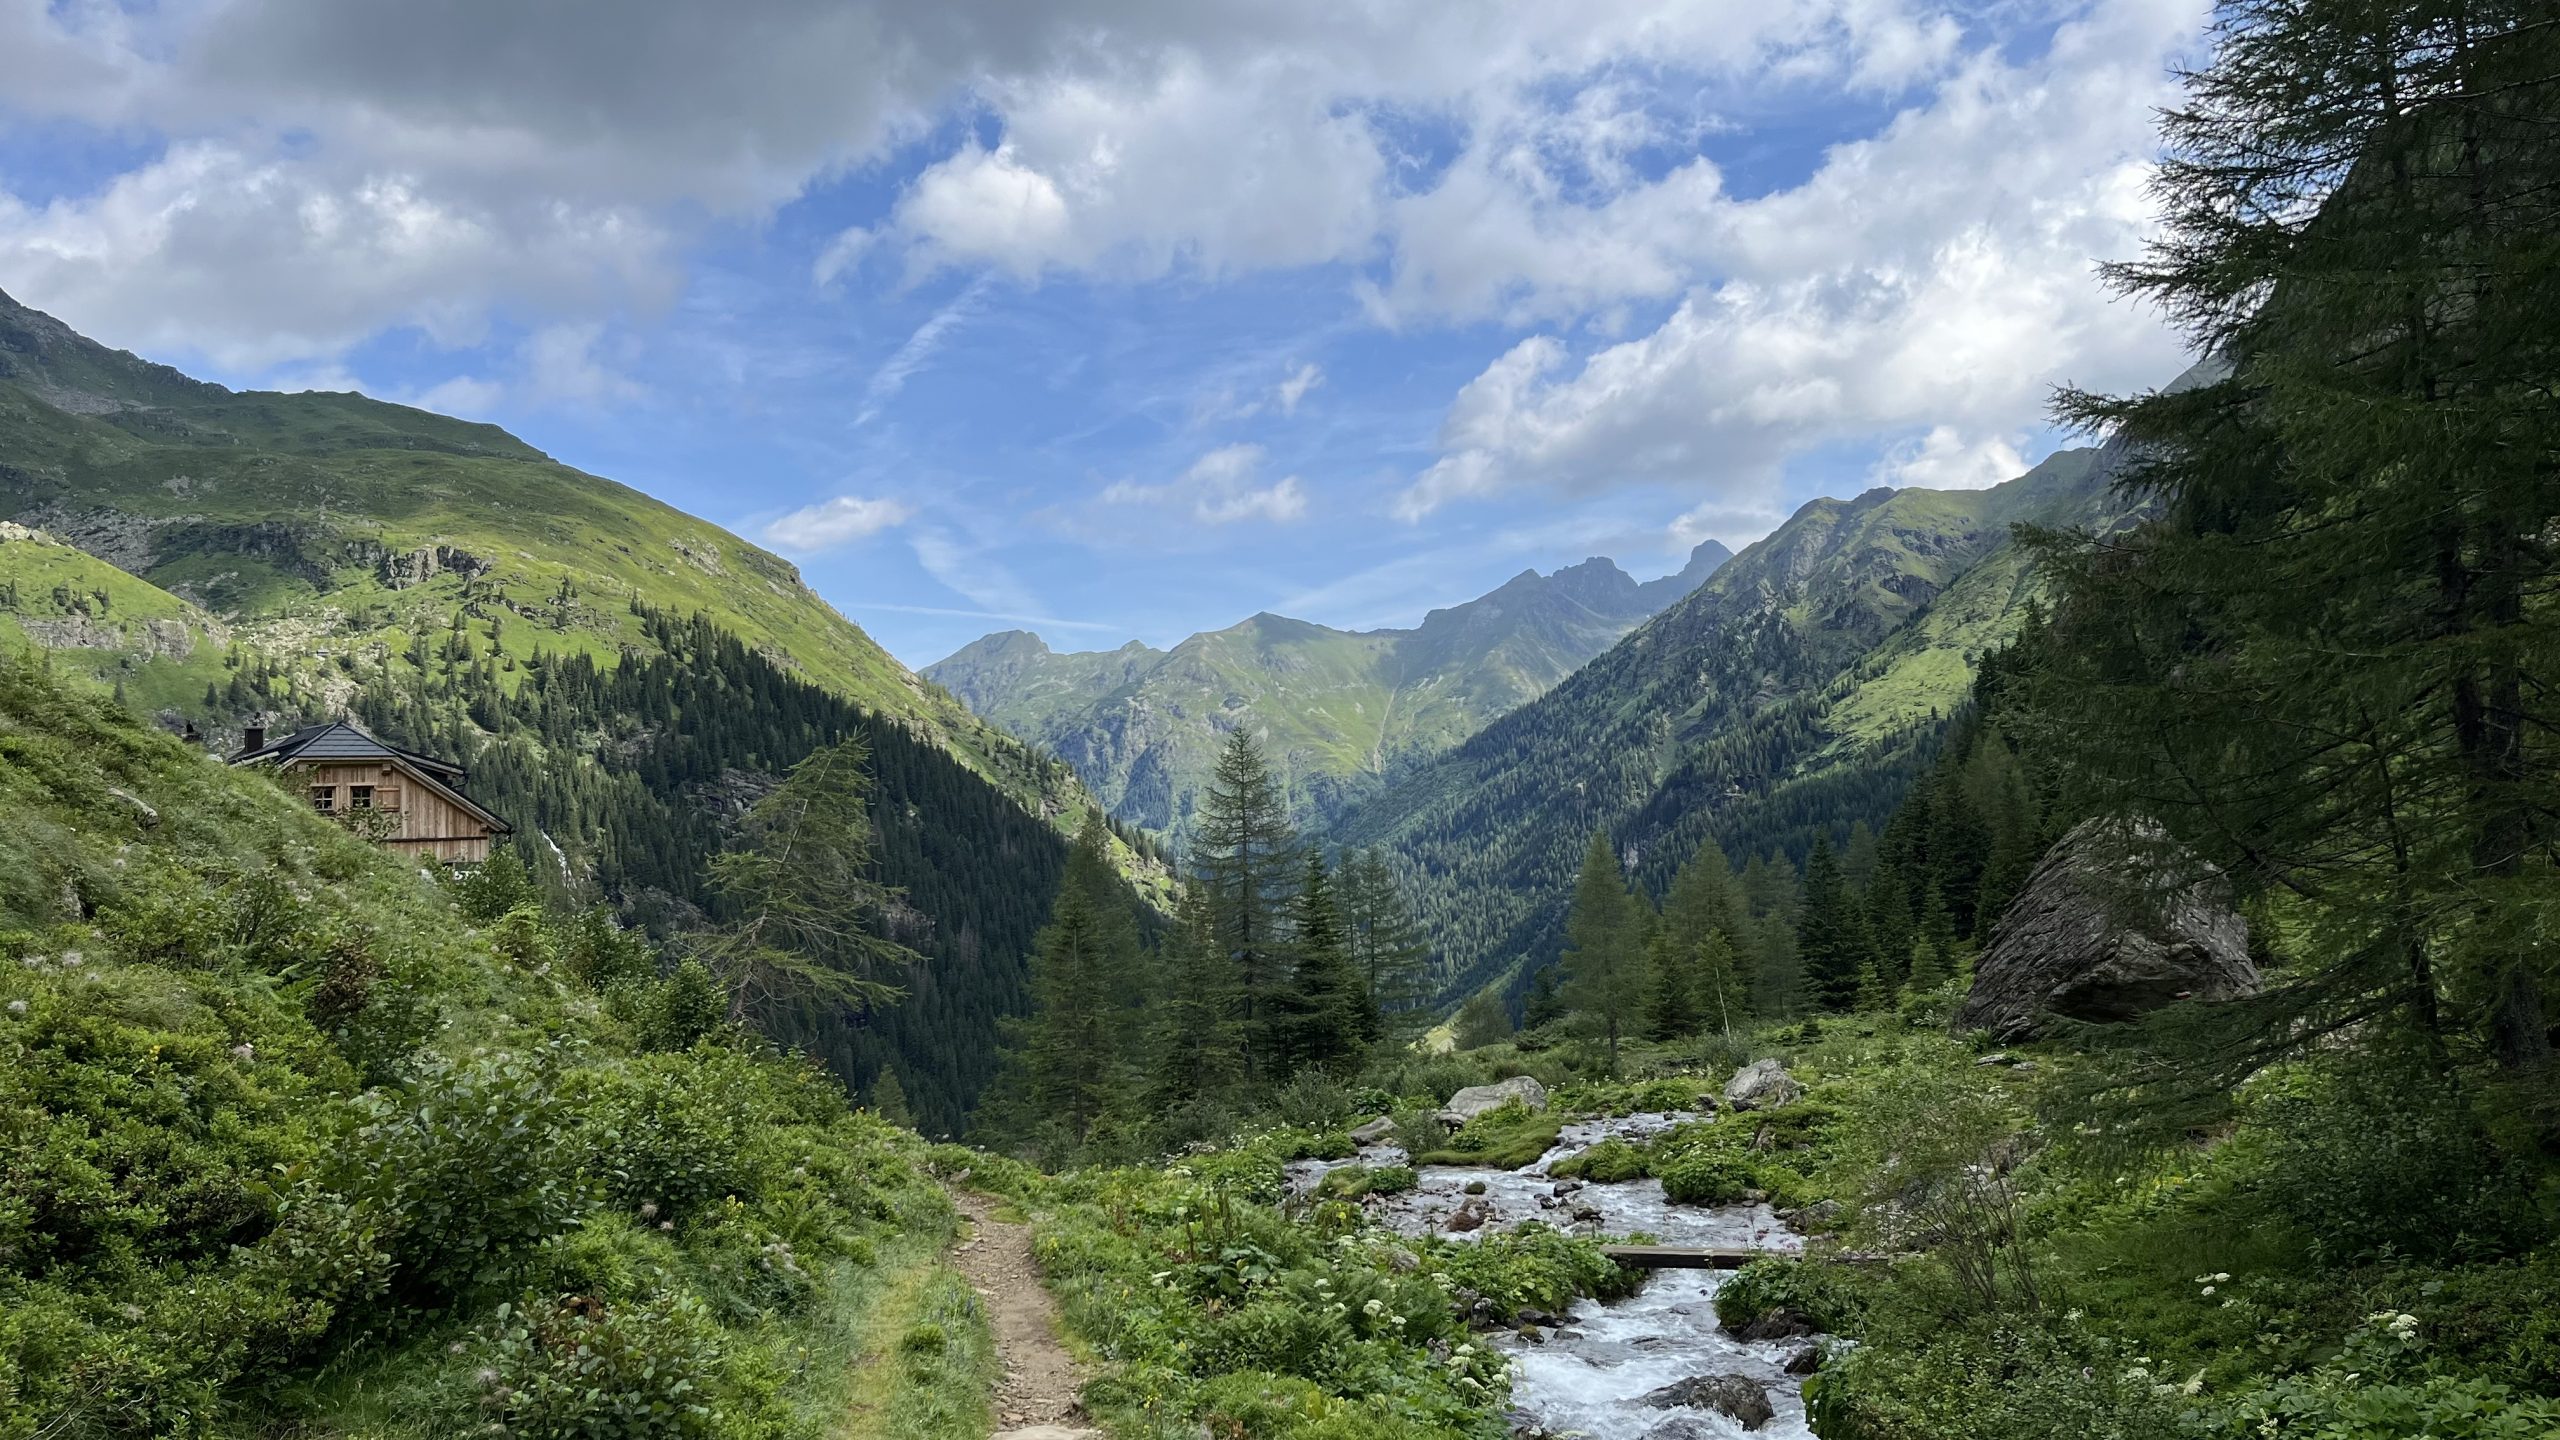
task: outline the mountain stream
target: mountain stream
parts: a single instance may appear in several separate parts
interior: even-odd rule
[[[1512,1358],[1515,1434],[1610,1440],[1812,1440],[1796,1379],[1783,1367],[1809,1343],[1802,1339],[1756,1343],[1740,1341],[1719,1327],[1713,1295],[1730,1273],[1716,1270],[1655,1270],[1637,1295],[1607,1304],[1585,1300],[1535,1333],[1499,1331],[1490,1342]],[[1707,1207],[1670,1203],[1657,1179],[1591,1185],[1552,1179],[1547,1167],[1607,1137],[1641,1139],[1703,1117],[1687,1113],[1654,1113],[1570,1123],[1546,1156],[1518,1170],[1452,1166],[1422,1166],[1415,1189],[1369,1200],[1372,1217],[1401,1234],[1467,1240],[1535,1220],[1575,1234],[1616,1238],[1642,1233],[1661,1245],[1799,1250],[1803,1242],[1765,1204]],[[1687,1379],[1731,1375],[1764,1388],[1774,1416],[1754,1430],[1715,1409],[1649,1406],[1644,1397]],[[1379,1143],[1345,1161],[1299,1161],[1289,1168],[1292,1190],[1308,1194],[1327,1171],[1354,1163],[1374,1167],[1408,1163],[1404,1150]],[[1451,1232],[1446,1223],[1472,1200],[1487,1217],[1480,1228]]]

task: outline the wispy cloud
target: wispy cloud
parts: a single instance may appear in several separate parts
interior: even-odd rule
[[[1296,475],[1287,476],[1265,487],[1254,484],[1267,453],[1260,445],[1238,444],[1216,448],[1200,458],[1176,481],[1152,485],[1123,480],[1106,487],[1100,498],[1107,503],[1125,505],[1171,504],[1186,509],[1193,518],[1207,525],[1223,525],[1254,518],[1282,523],[1304,518],[1309,505],[1304,485]]]
[[[845,606],[848,610],[987,620],[1095,631],[1116,632],[1126,627],[1109,623],[1073,619],[1041,614],[993,610],[924,606],[902,603],[855,601]]]
[[[1325,377],[1322,368],[1314,362],[1306,362],[1275,386],[1274,399],[1284,415],[1294,415],[1299,405],[1309,392],[1322,385]]]
[[[767,524],[762,531],[765,540],[784,548],[804,552],[822,551],[862,539],[906,522],[914,514],[912,507],[894,499],[839,496],[795,510]]]
[[[876,371],[866,387],[863,404],[856,417],[856,425],[869,424],[919,370],[925,367],[953,332],[967,321],[983,303],[992,281],[982,276],[920,324],[894,354]]]

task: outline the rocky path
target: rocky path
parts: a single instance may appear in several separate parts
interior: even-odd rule
[[[954,1249],[953,1261],[985,1301],[1002,1371],[993,1401],[997,1440],[1103,1440],[1102,1432],[1087,1426],[1076,1396],[1085,1378],[1082,1368],[1058,1338],[1056,1309],[1033,1264],[1029,1226],[997,1218],[998,1200],[970,1191],[954,1191],[953,1200],[971,1223],[972,1234]]]

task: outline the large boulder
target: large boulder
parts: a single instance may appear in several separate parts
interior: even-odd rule
[[[1999,918],[1977,965],[1974,985],[1954,1019],[1954,1029],[1986,1031],[2002,1043],[2033,1039],[2053,1018],[2103,1023],[2129,1020],[2184,999],[2228,999],[2255,993],[2261,976],[2248,954],[2246,922],[2233,907],[2221,874],[2175,844],[2153,823],[2092,820],[2075,827],[2045,855],[2014,902]]]
[[[1764,1058],[1738,1069],[1724,1087],[1723,1095],[1727,1106],[1738,1111],[1768,1108],[1790,1103],[1804,1096],[1803,1087],[1788,1074],[1781,1062],[1773,1058]]]
[[[1545,1110],[1548,1102],[1547,1093],[1538,1081],[1529,1076],[1514,1076],[1492,1084],[1464,1088],[1454,1094],[1437,1116],[1443,1123],[1454,1128],[1516,1099],[1533,1111]]]
[[[1710,1376],[1694,1376],[1644,1394],[1640,1402],[1650,1408],[1667,1409],[1678,1407],[1715,1411],[1736,1421],[1746,1430],[1758,1430],[1775,1416],[1765,1385],[1739,1373]]]

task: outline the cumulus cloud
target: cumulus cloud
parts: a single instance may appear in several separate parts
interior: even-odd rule
[[[1301,479],[1293,474],[1267,485],[1257,483],[1267,455],[1262,446],[1251,444],[1235,444],[1209,451],[1172,482],[1152,485],[1123,480],[1105,488],[1101,497],[1105,504],[1167,506],[1204,524],[1216,526],[1251,520],[1285,523],[1305,517],[1309,501]]]
[[[1479,314],[1498,301],[1553,315],[1582,295],[1667,295],[1686,244],[1675,211],[1700,176],[1642,181],[1626,159],[1664,129],[1621,72],[1727,86],[1770,74],[1886,89],[1919,82],[1945,64],[1955,31],[1930,0],[1594,0],[1575,6],[1508,0],[1472,5],[1071,0],[1027,9],[1008,0],[910,4],[748,0],[710,8],[677,0],[457,0],[210,0],[161,8],[0,0],[0,88],[18,113],[167,138],[169,155],[100,194],[0,217],[0,256],[30,300],[122,342],[197,350],[241,366],[331,355],[387,325],[419,325],[440,341],[508,304],[549,319],[588,320],[634,301],[663,304],[703,216],[758,219],[836,176],[921,140],[951,114],[976,109],[993,121],[931,155],[883,222],[840,231],[812,260],[821,285],[881,248],[918,265],[1149,275],[1387,259],[1399,315]],[[1445,179],[1418,178],[1395,129],[1411,116],[1469,137]],[[1475,255],[1446,253],[1450,222],[1485,239]]]
[[[761,533],[768,542],[789,550],[812,553],[839,547],[905,523],[914,513],[911,507],[894,499],[839,496],[794,511],[767,524]]]
[[[2131,253],[2145,236],[2150,110],[2170,86],[2162,62],[2199,18],[2189,0],[2113,6],[2057,33],[2050,57],[2017,63],[1982,54],[1875,138],[1836,148],[1806,184],[1747,201],[1707,196],[1694,218],[1702,275],[1653,331],[1577,354],[1560,335],[1521,340],[1461,389],[1442,423],[1438,456],[1397,500],[1396,513],[1415,520],[1455,500],[1529,486],[1576,494],[1633,482],[1763,492],[1788,458],[1825,443],[1927,433],[1891,458],[1884,474],[1897,483],[1985,484],[2023,469],[2014,439],[2038,418],[2058,377],[2116,386],[2154,382],[2178,366],[2176,344],[2152,319],[2109,297],[2094,279],[2092,257]]]

